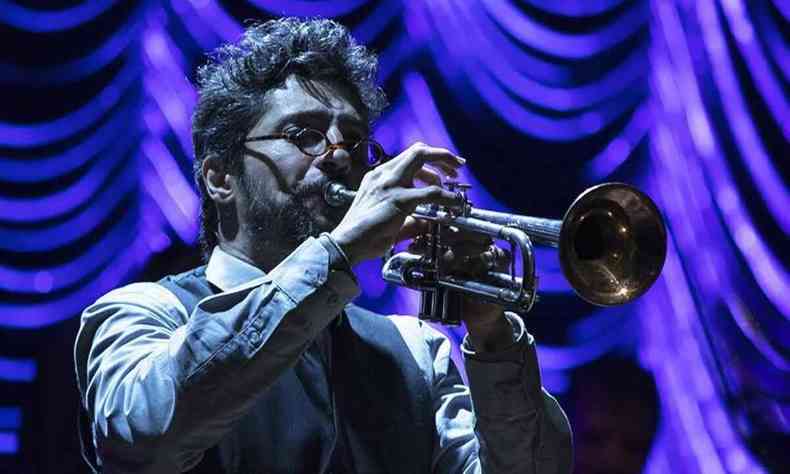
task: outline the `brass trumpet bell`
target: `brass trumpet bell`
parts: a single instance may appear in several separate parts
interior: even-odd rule
[[[660,213],[651,199],[634,187],[621,183],[605,183],[588,189],[577,197],[564,216],[559,238],[559,257],[564,275],[579,296],[590,303],[603,306],[613,306],[626,303],[638,297],[650,288],[660,274],[666,255],[666,230]]]

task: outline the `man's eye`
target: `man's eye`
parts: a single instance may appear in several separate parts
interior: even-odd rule
[[[343,132],[343,136],[345,141],[359,141],[367,137],[365,134],[355,127],[347,130]]]

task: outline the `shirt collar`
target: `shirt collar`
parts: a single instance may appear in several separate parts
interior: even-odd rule
[[[265,276],[265,272],[257,267],[226,252],[217,245],[213,250],[206,268],[205,274],[208,281],[223,291],[227,291],[233,288],[244,284],[254,279]]]

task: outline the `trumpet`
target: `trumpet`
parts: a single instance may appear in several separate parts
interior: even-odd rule
[[[605,183],[588,188],[575,199],[561,220],[557,220],[492,211],[473,207],[467,196],[468,184],[448,183],[447,188],[459,194],[460,206],[419,205],[413,213],[413,217],[430,221],[429,231],[425,236],[428,248],[424,255],[402,252],[389,256],[383,265],[382,276],[387,282],[422,291],[419,319],[450,325],[460,325],[459,294],[466,293],[500,305],[508,310],[523,314],[531,310],[538,297],[538,277],[536,273],[533,244],[558,248],[562,273],[578,296],[590,303],[601,306],[613,306],[627,303],[639,297],[650,288],[659,276],[666,257],[666,230],[662,216],[654,202],[645,194],[631,185],[620,183]],[[509,242],[513,259],[508,273],[491,271],[477,281],[451,275],[441,266],[442,234],[450,226],[487,235],[491,238]],[[354,198],[356,192],[336,183],[329,183],[324,190],[324,199],[331,206],[348,205]],[[520,261],[521,275],[516,274],[516,257]]]

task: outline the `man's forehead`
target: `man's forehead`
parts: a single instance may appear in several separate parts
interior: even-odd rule
[[[268,91],[266,95],[266,107],[267,111],[262,118],[265,122],[275,122],[283,117],[302,113],[306,111],[340,116],[346,119],[366,123],[360,109],[361,105],[350,89],[346,86],[337,82],[323,80],[303,79],[291,74],[282,86]]]

